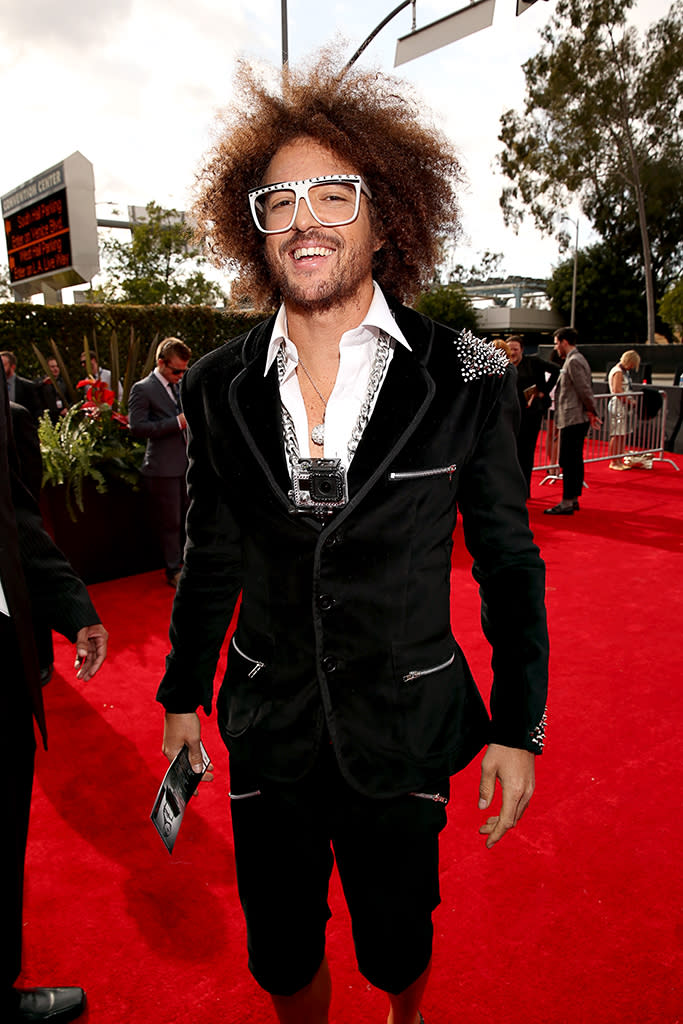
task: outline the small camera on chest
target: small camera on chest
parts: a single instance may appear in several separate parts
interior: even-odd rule
[[[293,487],[291,495],[297,510],[329,514],[346,504],[348,500],[348,491],[346,473],[340,459],[312,458],[301,458],[292,463],[292,481]]]

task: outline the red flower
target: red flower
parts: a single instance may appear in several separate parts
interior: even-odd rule
[[[94,402],[99,405],[106,404],[112,407],[115,399],[115,393],[106,386],[104,381],[87,378],[77,383],[77,387],[87,387],[86,398],[87,402]]]

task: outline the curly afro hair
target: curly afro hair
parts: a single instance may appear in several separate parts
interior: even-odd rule
[[[273,155],[282,145],[300,137],[309,137],[337,154],[360,172],[372,191],[372,218],[385,243],[375,257],[373,273],[383,290],[402,301],[408,301],[431,283],[446,240],[458,236],[459,208],[456,192],[462,172],[453,146],[439,129],[427,123],[417,100],[408,94],[407,84],[380,72],[344,66],[335,51],[326,50],[305,70],[284,69],[277,92],[244,59],[237,64],[235,101],[219,118],[217,140],[198,175],[193,214],[216,263],[238,273],[237,289],[263,308],[274,308],[279,300],[265,261],[263,237],[253,224],[246,191],[260,183]]]

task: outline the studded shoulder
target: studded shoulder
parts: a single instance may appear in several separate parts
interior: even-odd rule
[[[497,348],[492,344],[477,337],[470,330],[466,329],[459,332],[454,339],[454,343],[461,366],[461,371],[464,381],[469,382],[484,376],[496,375],[503,376],[509,364],[505,351]]]

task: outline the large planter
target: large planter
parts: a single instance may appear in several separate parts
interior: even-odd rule
[[[41,510],[46,528],[77,573],[89,584],[131,575],[162,567],[163,563],[159,542],[150,523],[143,492],[116,481],[109,483],[106,494],[97,493],[93,481],[86,481],[84,487],[84,511],[75,509],[77,518],[75,522],[69,517],[63,487],[46,485],[41,492]]]

